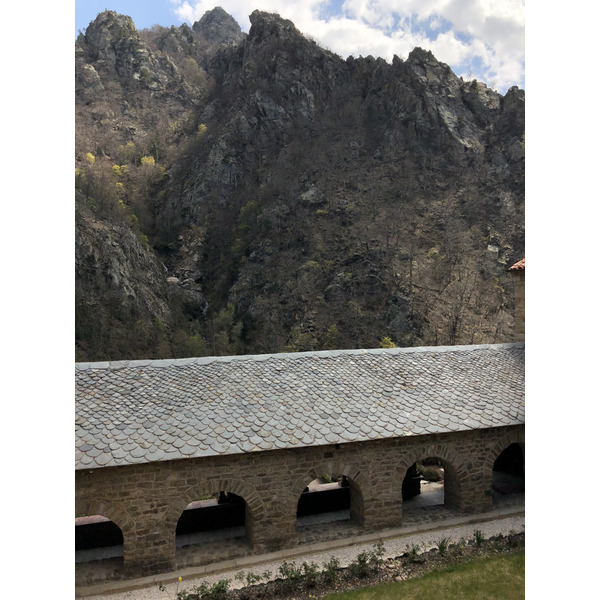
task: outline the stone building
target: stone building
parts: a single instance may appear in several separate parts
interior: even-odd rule
[[[402,525],[410,486],[418,462],[432,457],[444,474],[443,505],[459,514],[486,511],[494,505],[494,475],[499,469],[523,474],[524,430],[524,343],[494,345],[337,351],[284,354],[76,364],[76,526],[78,583],[169,572],[182,567],[306,544],[313,526],[323,535],[342,536],[354,531],[369,532]],[[344,515],[337,523],[309,519],[306,514]],[[316,480],[331,487],[311,497]],[[85,569],[87,559],[96,561],[96,570]]]

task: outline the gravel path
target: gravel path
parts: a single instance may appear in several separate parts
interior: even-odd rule
[[[496,535],[524,531],[525,516],[521,514],[496,519],[492,521],[455,526],[441,530],[424,531],[417,533],[384,540],[384,558],[399,556],[414,545],[419,545],[425,551],[437,546],[441,537],[447,537],[454,543],[462,538],[469,539],[473,537],[474,531],[480,530],[486,538]],[[81,600],[174,600],[178,589],[185,589],[189,590],[203,582],[211,584],[223,579],[229,579],[232,590],[243,586],[235,577],[240,571],[261,574],[269,570],[275,579],[283,560],[276,561],[259,564],[252,568],[238,569],[197,578],[186,578],[180,583],[165,584],[163,591],[159,590],[158,585],[154,584],[146,588],[124,592],[103,595],[87,596]],[[321,565],[335,555],[339,560],[342,567],[352,563],[360,552],[373,549],[373,543],[367,543],[294,557],[287,562],[295,561],[297,566],[305,561],[309,563],[314,562]]]

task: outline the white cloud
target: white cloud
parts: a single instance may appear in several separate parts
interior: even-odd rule
[[[299,2],[287,2],[280,0],[220,0],[219,5],[226,11],[234,17],[244,31],[248,32],[250,26],[249,15],[255,10],[277,13],[284,17],[293,21],[297,28],[306,33],[311,33],[304,27],[309,27],[317,18],[320,7],[325,3],[321,0],[306,0]],[[200,19],[205,12],[212,10],[215,6],[215,0],[199,0],[191,4],[187,1],[179,2],[180,6],[175,8],[176,14],[182,19],[192,23]]]
[[[457,74],[467,73],[503,92],[512,85],[524,85],[524,0],[345,0],[340,14],[332,15],[328,0],[304,0],[292,2],[281,0],[220,0],[220,5],[236,19],[244,31],[250,30],[249,14],[256,9],[277,13],[293,22],[300,31],[315,38],[323,45],[342,56],[380,56],[390,61],[394,54],[405,58],[416,45],[432,51],[438,60],[449,64]],[[192,23],[200,19],[205,12],[215,8],[214,0],[185,1],[171,0],[180,19]]]

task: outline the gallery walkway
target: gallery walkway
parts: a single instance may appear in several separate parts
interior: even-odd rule
[[[318,541],[318,534],[314,539],[296,547],[261,555],[251,555],[195,567],[182,568],[175,572],[159,574],[125,581],[116,581],[76,588],[76,597],[87,600],[99,600],[104,597],[113,600],[163,600],[167,597],[175,597],[179,576],[185,583],[179,584],[179,589],[191,589],[202,581],[213,583],[221,579],[231,579],[231,587],[236,587],[235,575],[241,571],[259,573],[271,571],[275,579],[279,567],[285,560],[300,564],[304,561],[322,564],[335,554],[343,567],[353,561],[360,552],[372,549],[374,542],[383,541],[387,556],[393,557],[403,553],[406,547],[418,543],[423,550],[435,547],[441,537],[448,537],[453,541],[472,538],[475,530],[480,529],[485,536],[524,530],[524,494],[509,494],[495,498],[493,510],[483,513],[464,515],[450,509],[441,504],[443,491],[439,484],[429,484],[419,496],[406,502],[404,506],[405,523],[400,527],[364,534],[354,530],[350,521],[337,521],[346,535],[333,540],[327,533],[327,523],[323,523],[319,530],[326,541]],[[167,591],[159,592],[158,583],[164,584]]]

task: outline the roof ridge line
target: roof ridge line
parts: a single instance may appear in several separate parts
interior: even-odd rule
[[[443,346],[426,346],[364,349],[346,349],[296,352],[240,355],[195,357],[162,359],[142,359],[113,361],[83,362],[75,363],[76,370],[101,369],[117,370],[128,367],[143,367],[166,368],[172,366],[181,366],[191,364],[197,364],[202,365],[214,363],[225,363],[243,361],[263,362],[272,358],[285,359],[297,359],[309,357],[322,358],[334,358],[340,356],[354,355],[359,356],[385,354],[391,355],[409,353],[434,352],[439,353],[457,351],[465,352],[470,350],[491,349],[520,348],[524,347],[524,342],[515,342],[511,343],[467,345]]]

